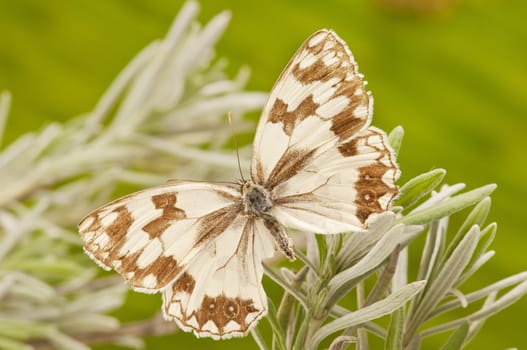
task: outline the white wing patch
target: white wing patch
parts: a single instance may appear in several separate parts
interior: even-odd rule
[[[103,268],[117,270],[135,290],[147,293],[162,292],[164,318],[175,321],[182,330],[194,332],[197,336],[222,339],[245,335],[267,311],[267,298],[261,282],[263,273],[262,260],[272,256],[277,248],[288,258],[294,259],[292,240],[287,234],[286,227],[326,234],[366,229],[369,216],[387,210],[397,191],[395,184],[399,171],[384,131],[370,126],[373,102],[351,53],[344,42],[333,31],[321,30],[308,38],[293,57],[277,81],[264,108],[255,136],[250,180],[240,180],[238,186],[221,186],[208,183],[182,182],[141,191],[116,200],[92,212],[80,222],[79,229],[86,253]]]

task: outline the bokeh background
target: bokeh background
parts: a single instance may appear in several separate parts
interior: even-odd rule
[[[403,174],[401,183],[422,172],[438,167],[448,169],[446,181],[450,183],[465,182],[470,189],[489,183],[497,183],[490,220],[498,222],[498,234],[493,246],[497,254],[469,285],[474,288],[527,269],[527,233],[525,229],[527,187],[527,3],[519,0],[500,1],[486,0],[352,0],[314,1],[310,0],[226,1],[201,0],[200,21],[205,22],[224,9],[232,10],[233,19],[218,47],[218,54],[230,60],[229,70],[233,75],[241,65],[248,65],[253,69],[248,89],[268,91],[291,56],[304,39],[317,29],[332,28],[349,44],[375,98],[374,124],[387,130],[402,124],[406,133],[399,159]],[[4,145],[23,133],[40,128],[51,121],[62,121],[90,110],[110,82],[137,51],[153,40],[163,36],[183,2],[179,0],[58,0],[44,2],[35,0],[0,0],[0,89],[9,89],[13,95],[13,104],[4,141]],[[510,347],[527,348],[527,298],[491,319],[468,349],[503,349]],[[219,342],[199,340],[188,334],[176,335],[148,340],[148,349],[177,348],[214,349],[256,348],[251,338]],[[117,313],[125,320],[139,319],[156,311],[160,301],[157,296],[146,296],[130,294],[126,307]],[[442,338],[425,342],[424,349],[436,349]]]

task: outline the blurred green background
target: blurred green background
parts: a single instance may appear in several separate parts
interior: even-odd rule
[[[291,56],[304,39],[319,28],[332,28],[349,44],[375,98],[374,124],[387,130],[397,125],[404,126],[406,134],[399,160],[403,173],[402,182],[422,172],[438,167],[447,169],[447,183],[465,182],[470,189],[488,183],[497,183],[490,220],[499,222],[498,236],[493,246],[497,254],[469,285],[476,287],[527,269],[527,235],[524,228],[527,188],[527,3],[523,1],[460,0],[454,3],[447,0],[307,1],[223,1],[203,0],[200,21],[205,22],[223,9],[230,9],[234,17],[218,47],[219,55],[229,59],[232,75],[243,63],[253,68],[249,88],[267,92]],[[13,105],[4,140],[4,145],[23,133],[40,128],[50,121],[62,121],[92,109],[98,98],[120,70],[136,52],[152,40],[163,36],[183,2],[172,0],[58,0],[45,2],[34,0],[0,0],[0,89],[9,89],[13,95]],[[527,348],[527,299],[523,299],[511,308],[492,318],[469,349]],[[207,339],[197,341],[189,333],[148,340],[148,349],[176,348],[213,349],[256,348],[251,339],[216,342]],[[157,311],[160,301],[159,296],[145,296],[134,293],[130,295],[127,307],[119,312],[123,319],[132,320]],[[436,349],[442,338],[426,341],[423,348]]]

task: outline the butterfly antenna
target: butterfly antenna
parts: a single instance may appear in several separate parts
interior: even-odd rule
[[[233,126],[231,114],[229,111],[228,116],[229,126],[230,126],[236,152],[237,160],[238,167],[241,178],[242,181],[245,182],[245,179],[242,172],[240,158],[239,153],[239,149],[238,145],[235,131]]]

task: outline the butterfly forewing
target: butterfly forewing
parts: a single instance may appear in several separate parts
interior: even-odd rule
[[[79,229],[85,251],[97,262],[106,269],[114,269],[123,275],[133,288],[145,292],[156,292],[165,286],[180,274],[188,263],[201,247],[220,234],[222,226],[217,224],[218,220],[224,223],[233,220],[240,213],[235,203],[239,196],[239,192],[230,188],[204,183],[183,183],[149,189],[126,196],[96,210],[84,218],[79,225]]]
[[[255,138],[252,165],[252,178],[271,192],[274,203],[273,214],[284,226],[323,233],[335,233],[353,230],[364,230],[370,214],[385,211],[398,190],[394,184],[399,172],[383,131],[369,126],[373,106],[373,102],[351,53],[344,42],[333,31],[321,30],[308,38],[293,57],[276,83],[264,108]]]
[[[272,90],[263,111],[254,140],[252,174],[258,183],[273,182],[281,182],[271,173],[283,156],[294,151],[304,154],[314,151],[320,152],[340,141],[346,140],[368,125],[371,117],[372,101],[370,94],[366,91],[362,77],[346,44],[331,31],[321,30],[306,40],[293,57],[280,76]]]

